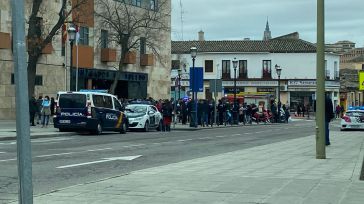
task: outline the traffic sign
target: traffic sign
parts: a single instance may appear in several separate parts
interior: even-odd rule
[[[190,71],[190,89],[194,92],[203,92],[203,69],[202,67],[198,67],[192,68],[191,66]]]

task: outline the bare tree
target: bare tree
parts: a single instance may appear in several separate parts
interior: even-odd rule
[[[43,19],[43,15],[49,14],[46,7],[47,2],[42,0],[28,0],[31,9],[28,21],[28,25],[29,25],[27,37],[28,47],[27,51],[28,55],[28,92],[30,97],[34,94],[36,73],[37,65],[39,58],[41,57],[43,48],[48,44],[51,43],[54,36],[57,35],[60,29],[74,10],[79,8],[89,0],[61,0],[58,15],[54,24],[44,26],[44,21],[48,19]],[[49,15],[46,17],[50,18]]]
[[[132,0],[97,0],[97,4],[95,12],[96,17],[100,19],[101,25],[109,30],[109,41],[115,43],[120,47],[121,53],[118,67],[118,71],[110,88],[111,93],[115,92],[121,72],[125,70],[126,66],[125,61],[125,57],[128,52],[137,50],[139,48],[141,41],[140,42],[141,36],[145,41],[146,47],[150,49],[157,58],[157,59],[161,59],[160,50],[162,46],[160,42],[163,37],[161,33],[166,31],[170,31],[170,17],[171,13],[170,6],[170,0],[166,0],[144,1],[148,4],[135,6],[131,6]]]

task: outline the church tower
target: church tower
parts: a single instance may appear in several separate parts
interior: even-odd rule
[[[263,40],[270,40],[271,38],[271,31],[270,31],[268,19],[267,18],[266,27],[264,33]]]

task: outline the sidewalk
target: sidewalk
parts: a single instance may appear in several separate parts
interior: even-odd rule
[[[331,132],[332,145],[326,149],[328,159],[322,160],[315,159],[315,138],[312,136],[275,143],[213,156],[205,157],[138,171],[122,176],[66,188],[47,194],[34,197],[34,203],[41,204],[77,204],[81,203],[136,204],[189,204],[194,203],[209,204],[238,203],[236,204],[253,203],[292,204],[296,203],[317,204],[339,203],[344,204],[364,204],[364,181],[359,181],[359,177],[364,153],[364,135],[358,132]]]
[[[32,139],[35,138],[39,138],[54,137],[61,136],[74,135],[74,133],[70,132],[59,132],[59,130],[54,128],[52,123],[46,128],[41,128],[41,125],[33,126],[30,127],[30,134]],[[9,140],[15,140],[16,138],[16,121],[14,120],[0,120],[0,141]]]

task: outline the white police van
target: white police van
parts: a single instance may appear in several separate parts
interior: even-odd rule
[[[54,119],[54,127],[59,129],[61,132],[68,131],[83,131],[85,130],[98,135],[104,131],[117,131],[123,134],[126,133],[128,125],[128,121],[123,111],[123,107],[115,96],[107,93],[103,90],[81,90],[78,92],[58,92],[56,104],[57,104]]]

